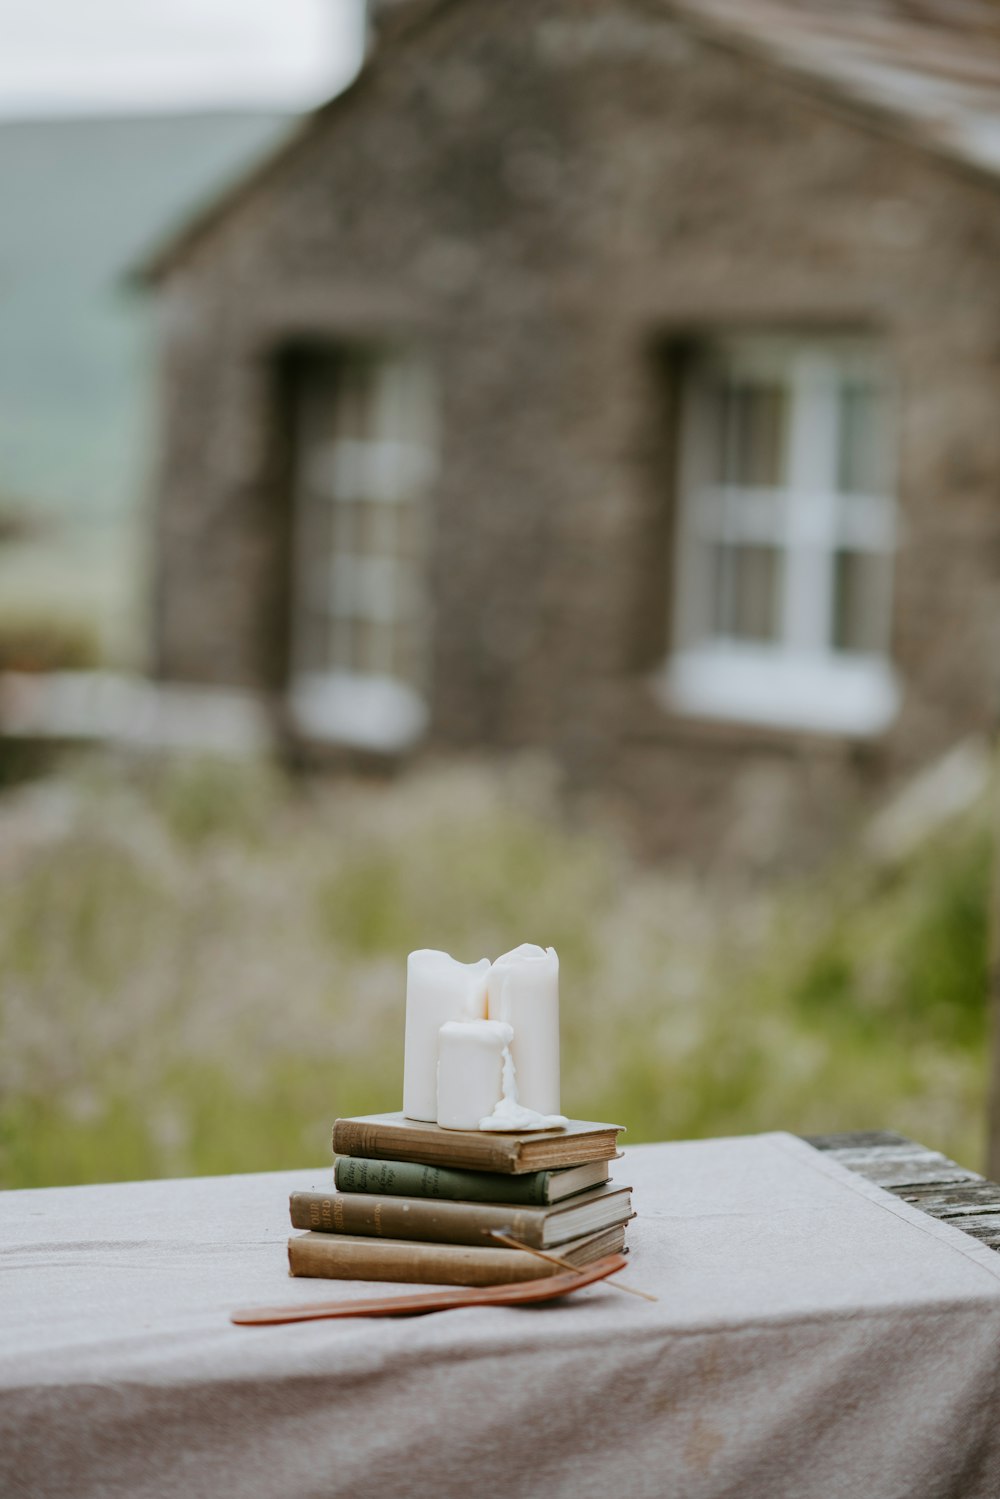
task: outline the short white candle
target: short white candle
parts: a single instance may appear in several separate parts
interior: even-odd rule
[[[488,1020],[467,1022],[447,1022],[440,1027],[438,1038],[437,1105],[437,1123],[446,1129],[478,1130],[482,1117],[491,1115],[503,1096],[503,1073],[504,1055],[514,1036],[510,1025]]]
[[[488,1017],[513,1027],[514,1035],[511,1051],[514,1064],[517,1101],[522,1107],[546,1115],[558,1115],[560,1110],[559,973],[558,956],[553,948],[544,949],[534,944],[523,944],[493,962],[488,979]]]
[[[408,955],[407,974],[403,1098],[403,1112],[410,1119],[433,1122],[437,1115],[437,1063],[438,1031],[446,1021],[482,1019],[486,1014],[486,984],[490,966],[488,958],[469,964],[460,963],[444,951],[418,950]]]

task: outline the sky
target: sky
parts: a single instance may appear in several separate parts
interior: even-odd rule
[[[362,0],[0,0],[0,118],[17,118],[254,107],[296,109],[313,106],[344,86],[357,68],[362,34]]]

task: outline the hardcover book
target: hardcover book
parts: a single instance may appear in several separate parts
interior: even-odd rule
[[[553,1203],[607,1182],[609,1174],[607,1161],[595,1161],[564,1169],[533,1172],[517,1176],[457,1169],[397,1160],[374,1160],[342,1155],[335,1160],[334,1179],[338,1191],[478,1202],[503,1202],[530,1205]]]
[[[526,1133],[504,1133],[450,1130],[433,1123],[418,1123],[397,1112],[336,1120],[333,1131],[333,1152],[337,1155],[423,1163],[514,1175],[612,1159],[617,1155],[617,1137],[624,1127],[614,1124],[571,1120],[564,1128]]]
[[[526,1251],[502,1247],[478,1247],[309,1232],[288,1240],[289,1268],[293,1276],[321,1278],[479,1286],[528,1280],[559,1273],[561,1267]],[[625,1227],[615,1226],[564,1245],[557,1253],[577,1269],[624,1248]]]
[[[455,1201],[363,1194],[296,1192],[289,1198],[292,1226],[332,1234],[359,1235],[497,1247],[489,1237],[494,1228],[526,1244],[541,1249],[557,1246],[627,1221],[632,1216],[630,1188],[604,1186],[550,1206],[463,1203]]]

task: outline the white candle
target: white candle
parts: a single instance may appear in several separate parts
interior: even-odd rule
[[[544,949],[533,944],[523,944],[493,962],[488,979],[488,1017],[513,1027],[514,1035],[511,1051],[514,1064],[517,1101],[523,1108],[545,1115],[558,1115],[560,1108],[559,983],[559,962],[554,948]]]
[[[408,956],[407,975],[403,1098],[403,1113],[411,1119],[434,1122],[437,1114],[437,1060],[438,1032],[443,1023],[450,1021],[482,1019],[486,1014],[486,984],[490,966],[488,958],[469,964],[460,963],[444,952],[433,950],[417,950]]]
[[[437,1123],[447,1129],[478,1130],[483,1116],[490,1116],[503,1097],[503,1079],[504,1061],[513,1036],[511,1026],[494,1021],[479,1020],[468,1022],[447,1022],[441,1026],[438,1034]]]

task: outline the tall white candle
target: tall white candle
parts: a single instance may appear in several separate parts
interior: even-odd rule
[[[491,1115],[503,1096],[503,1070],[505,1053],[514,1035],[510,1025],[488,1020],[469,1022],[447,1022],[441,1026],[438,1037],[437,1123],[445,1128],[477,1130],[483,1117]]]
[[[435,1121],[437,1113],[437,1066],[438,1030],[447,1021],[483,1019],[486,1014],[486,984],[490,966],[488,958],[469,964],[460,963],[444,951],[418,950],[408,955],[407,976],[403,1100],[403,1112],[407,1117],[422,1121]]]
[[[514,1064],[517,1101],[522,1107],[546,1115],[558,1115],[560,1108],[559,965],[555,949],[545,949],[533,944],[523,944],[493,962],[488,979],[488,1018],[510,1025],[514,1032],[511,1052]]]

